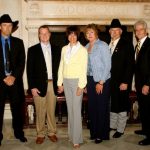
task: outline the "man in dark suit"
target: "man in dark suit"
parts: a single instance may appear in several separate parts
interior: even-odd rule
[[[59,64],[60,55],[60,51],[57,47],[50,44],[50,39],[51,33],[48,26],[46,25],[42,25],[44,26],[39,27],[38,34],[40,42],[40,43],[37,44],[29,48],[28,52],[27,63],[27,73],[29,89],[30,89],[33,96],[35,105],[36,113],[36,120],[37,136],[36,143],[41,145],[44,141],[46,133],[47,134],[49,139],[53,142],[57,142],[56,131],[55,110],[56,101],[57,85],[57,72]],[[47,122],[47,126],[48,130],[46,132],[45,126],[45,122]]]
[[[3,138],[2,129],[3,124],[4,108],[6,99],[9,99],[12,115],[12,125],[14,130],[14,134],[17,139],[20,139],[21,142],[25,142],[28,140],[24,137],[23,126],[23,120],[22,111],[24,99],[24,93],[23,82],[22,78],[25,64],[25,51],[23,42],[21,39],[11,36],[12,30],[16,28],[18,21],[13,22],[8,14],[5,14],[1,16],[0,21],[0,145]]]
[[[145,139],[139,142],[139,145],[150,145],[150,116],[149,118],[150,110],[150,39],[148,36],[148,28],[146,22],[142,20],[138,21],[134,24],[135,35],[138,41],[138,43],[135,49],[135,60],[136,58],[135,65],[135,85],[139,107],[140,117],[142,125],[142,129],[141,132],[136,131],[134,132],[138,134],[140,133],[144,134],[146,137]]]
[[[111,37],[111,41],[109,45],[112,55],[112,59],[111,78],[111,104],[110,123],[110,128],[116,130],[115,135],[114,133],[113,138],[119,138],[124,132],[127,120],[127,113],[129,110],[129,95],[131,84],[133,72],[134,62],[134,49],[133,44],[126,39],[121,36],[122,34],[122,27],[119,20],[117,19],[113,19],[110,26],[109,32]]]

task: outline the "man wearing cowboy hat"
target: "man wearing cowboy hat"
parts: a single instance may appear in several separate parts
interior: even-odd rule
[[[121,36],[123,31],[119,19],[113,19],[111,23],[109,31],[111,39],[111,41],[109,45],[111,51],[112,57],[111,79],[111,104],[110,123],[110,129],[112,129],[116,130],[115,135],[114,133],[113,138],[119,138],[124,132],[126,124],[127,118],[127,113],[129,109],[129,93],[131,85],[133,71],[134,61],[134,48],[132,43],[126,39]]]
[[[6,99],[8,99],[9,100],[12,114],[12,126],[14,130],[14,134],[16,138],[20,140],[21,142],[25,142],[28,140],[24,137],[23,126],[23,122],[22,109],[24,98],[24,93],[23,82],[22,78],[25,64],[25,51],[23,42],[21,39],[11,36],[12,31],[17,27],[18,23],[18,21],[13,22],[8,14],[5,14],[0,17],[0,145],[3,138],[2,129],[3,124],[4,108]]]

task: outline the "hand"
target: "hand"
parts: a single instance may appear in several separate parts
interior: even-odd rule
[[[96,86],[96,91],[98,95],[101,94],[102,94],[103,90],[103,84],[101,84],[97,83]]]
[[[120,87],[121,92],[123,90],[127,90],[128,86],[128,84],[122,83],[121,82],[119,89]]]
[[[76,93],[77,97],[78,96],[82,95],[83,91],[83,89],[78,87]]]
[[[149,86],[145,85],[142,87],[142,94],[144,95],[148,95],[149,93]]]
[[[33,88],[32,90],[31,88],[31,92],[33,96],[39,96],[40,92],[37,88]]]
[[[6,85],[11,86],[13,85],[15,81],[15,77],[11,75],[7,75],[9,76],[5,77],[3,81],[4,81]]]
[[[58,92],[59,94],[63,92],[64,91],[64,87],[62,86],[58,86]]]
[[[87,93],[87,88],[84,88],[83,92],[86,93]]]

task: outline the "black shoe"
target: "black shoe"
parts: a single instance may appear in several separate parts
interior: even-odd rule
[[[150,139],[149,138],[145,138],[145,139],[141,141],[140,140],[138,144],[142,146],[150,145]]]
[[[116,131],[113,136],[113,138],[119,138],[124,134]]]
[[[16,139],[18,139],[22,142],[27,142],[27,138],[23,136],[19,136],[21,137],[16,137]]]
[[[104,140],[96,138],[95,141],[96,144],[98,144],[102,142]]]
[[[140,135],[145,135],[143,131],[144,130],[135,130],[134,133]]]

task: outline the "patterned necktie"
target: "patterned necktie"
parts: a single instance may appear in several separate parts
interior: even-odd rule
[[[10,50],[8,42],[8,39],[5,39],[5,52],[6,66],[6,72],[9,73],[11,72],[10,61]]]
[[[140,49],[140,41],[138,41],[136,47],[136,58],[137,60],[138,56]]]
[[[111,41],[110,45],[110,49],[112,55],[113,54],[114,46],[114,41]]]

